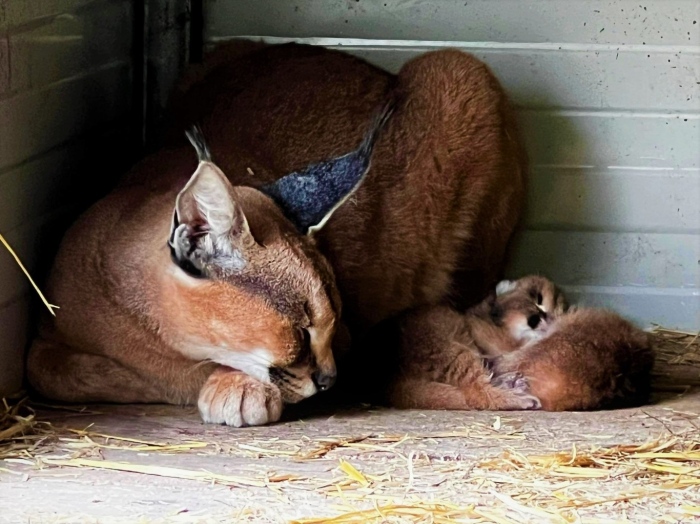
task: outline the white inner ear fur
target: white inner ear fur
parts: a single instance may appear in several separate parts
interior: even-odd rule
[[[497,284],[496,289],[496,295],[499,296],[515,290],[517,285],[515,281],[507,280],[503,280]]]
[[[231,193],[231,185],[219,168],[210,162],[200,162],[199,166],[177,198],[176,203],[176,210],[178,214],[178,220],[182,223],[188,223],[200,219],[206,222],[210,233],[216,237],[225,235],[235,226],[238,219],[245,220],[241,213],[237,213],[236,206]]]

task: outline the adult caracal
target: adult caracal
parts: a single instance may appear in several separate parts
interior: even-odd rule
[[[68,401],[197,403],[204,420],[238,426],[262,424],[279,419],[283,404],[296,402],[332,385],[336,372],[333,352],[381,320],[414,307],[445,303],[462,308],[477,302],[499,279],[506,249],[523,207],[526,165],[509,104],[497,80],[480,60],[454,49],[431,52],[407,62],[396,76],[343,53],[302,45],[232,45],[219,50],[183,84],[172,105],[174,140],[136,165],[114,191],[87,211],[65,236],[50,279],[48,294],[61,308],[56,318],[46,322],[30,350],[27,369],[31,384],[45,396]],[[196,122],[209,148],[193,133],[201,161],[183,135]]]

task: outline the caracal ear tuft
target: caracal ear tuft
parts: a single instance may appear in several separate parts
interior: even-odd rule
[[[193,125],[190,129],[185,131],[186,136],[196,151],[199,162],[211,162],[211,155],[208,146],[201,130],[197,125]]]
[[[237,199],[237,193],[225,175],[211,160],[211,155],[200,130],[196,126],[187,132],[188,138],[196,150],[200,161],[198,167],[182,190],[177,195],[169,239],[169,243],[173,260],[188,273],[199,276],[207,272],[207,268],[215,266],[234,271],[242,270],[246,264],[246,250],[255,244],[247,219]]]

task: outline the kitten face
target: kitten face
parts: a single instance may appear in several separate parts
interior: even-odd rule
[[[491,307],[491,316],[495,324],[505,327],[516,341],[523,343],[541,339],[547,334],[558,317],[565,313],[568,308],[565,298],[559,289],[550,281],[543,277],[537,276],[528,276],[515,281],[501,281],[496,288],[496,295]]]

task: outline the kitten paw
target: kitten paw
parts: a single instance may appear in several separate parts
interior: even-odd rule
[[[496,387],[504,389],[512,390],[516,392],[527,393],[529,392],[529,384],[526,378],[519,372],[510,372],[492,377],[491,383]]]
[[[496,376],[491,380],[491,384],[505,393],[505,405],[502,409],[521,410],[534,410],[541,409],[542,405],[539,399],[530,393],[528,379],[518,372],[511,372]]]

